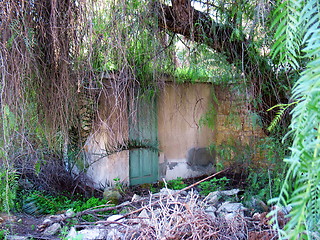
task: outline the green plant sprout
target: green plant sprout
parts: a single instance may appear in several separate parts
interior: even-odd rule
[[[201,189],[200,194],[205,196],[212,192],[220,190],[224,190],[229,182],[230,181],[227,177],[223,177],[218,179],[216,178],[214,178],[208,181],[203,182],[199,184],[199,188]]]

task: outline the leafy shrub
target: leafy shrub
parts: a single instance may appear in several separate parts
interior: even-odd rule
[[[7,212],[11,210],[14,206],[14,203],[16,199],[17,181],[18,176],[16,172],[12,170],[3,167],[1,168],[0,169],[0,210],[1,212],[5,211]]]
[[[75,212],[79,212],[89,208],[92,208],[98,206],[104,205],[108,202],[106,200],[94,197],[87,199],[72,199],[65,196],[55,196],[49,195],[39,191],[34,191],[30,192],[22,194],[22,203],[21,210],[29,214],[34,215],[51,214],[55,214],[60,211],[63,211],[69,209],[73,209]]]
[[[7,231],[6,229],[2,229],[1,231],[0,229],[0,240],[5,239],[6,239]]]
[[[244,201],[251,199],[252,196],[258,197],[260,200],[265,201],[265,202],[274,197],[279,195],[282,184],[282,179],[284,178],[284,174],[283,170],[277,169],[280,171],[274,170],[273,171],[266,169],[250,169],[249,174],[246,180],[247,188],[246,186],[244,197]]]
[[[180,190],[186,187],[187,187],[187,183],[186,185],[181,177],[176,178],[178,179],[170,180],[168,182],[168,188],[171,189],[176,190]]]
[[[205,196],[212,192],[225,189],[228,183],[229,183],[229,179],[227,177],[223,177],[218,179],[216,178],[214,178],[208,181],[203,182],[199,184],[199,188],[201,189],[200,194]]]

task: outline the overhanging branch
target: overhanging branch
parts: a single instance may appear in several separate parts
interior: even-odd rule
[[[159,27],[181,35],[192,41],[205,44],[217,52],[225,55],[228,62],[238,67],[242,72],[245,78],[249,80],[252,84],[255,97],[261,97],[261,101],[256,109],[262,117],[266,126],[272,120],[274,112],[267,112],[266,110],[275,105],[281,102],[286,103],[287,99],[284,93],[278,90],[276,86],[277,79],[276,75],[268,63],[266,58],[260,56],[257,49],[251,46],[250,42],[244,35],[235,37],[234,35],[234,29],[232,25],[216,23],[209,14],[199,11],[193,8],[190,0],[172,0],[172,7],[156,1],[153,6],[153,13],[157,14]]]

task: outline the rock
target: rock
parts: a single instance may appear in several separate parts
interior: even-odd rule
[[[234,212],[238,212],[242,211],[246,209],[243,205],[242,203],[237,203],[226,202],[222,203],[222,204],[217,211],[218,212],[224,212],[229,213]]]
[[[292,206],[290,205],[286,205],[288,206],[281,207],[275,206],[274,208],[286,215],[289,214],[292,209]]]
[[[12,235],[8,235],[4,238],[7,240],[26,240],[30,238],[27,236],[22,236]]]
[[[230,190],[220,191],[220,194],[223,195],[228,196],[232,196],[236,195],[241,191],[238,189],[232,189]]]
[[[226,220],[233,220],[235,217],[241,215],[239,216],[244,217],[244,210],[246,210],[242,203],[237,203],[225,202],[218,208],[217,212],[219,215],[225,217]]]
[[[55,222],[59,222],[65,220],[66,215],[64,214],[59,214],[57,215],[52,215],[48,218],[52,221]]]
[[[104,199],[108,201],[108,202],[112,204],[116,204],[117,205],[122,196],[121,195],[119,191],[111,188],[106,188],[104,191],[103,195]]]
[[[43,235],[47,236],[51,236],[56,234],[61,228],[61,225],[58,223],[53,223],[52,225],[48,227],[44,230]]]
[[[143,209],[138,216],[139,218],[143,218],[148,219],[149,217],[148,213],[147,213],[146,209]]]
[[[77,236],[77,232],[75,228],[76,227],[71,227],[71,229],[69,231],[68,235],[66,237],[67,240],[75,239]]]
[[[209,215],[213,217],[214,220],[216,217],[216,213],[217,209],[215,207],[211,206],[209,206],[209,207],[205,209],[205,212]]]
[[[109,240],[118,240],[123,239],[123,234],[122,234],[116,229],[111,229],[111,230],[108,234],[106,239]]]
[[[131,202],[139,201],[142,197],[136,194],[134,194],[131,200]]]
[[[172,195],[176,193],[178,190],[174,190],[166,188],[163,188],[159,191],[160,192],[154,195],[158,195],[158,194],[162,196]]]
[[[122,219],[123,215],[111,215],[113,216],[109,216],[107,219],[107,221],[114,222],[118,222],[120,223],[124,221],[123,217]],[[110,224],[111,227],[117,226],[117,224]],[[121,220],[118,220],[119,219]]]
[[[68,209],[65,213],[65,216],[69,218],[74,216],[75,214],[75,213],[72,209]]]
[[[150,218],[148,214],[146,209],[142,210],[138,216],[138,218],[139,218],[144,222],[148,224],[149,224],[151,223]]]
[[[46,218],[45,220],[44,218],[44,222],[43,220],[42,225],[46,225],[47,226],[52,224],[53,223],[51,219]]]
[[[289,214],[291,211],[292,210],[292,206],[290,205],[284,207],[280,210],[285,214]]]
[[[219,201],[220,196],[220,192],[218,191],[213,192],[209,193],[205,199],[204,198],[204,202],[206,202],[208,204],[212,205],[216,205]]]
[[[78,231],[75,237],[79,237],[79,239],[86,240],[96,240],[105,239],[108,233],[106,229],[96,228],[92,228],[90,229],[84,229],[80,231]],[[72,239],[71,237],[70,240]]]
[[[258,212],[262,213],[263,212],[267,212],[269,211],[269,207],[261,200],[255,197],[252,197],[250,201],[246,202],[246,205],[248,205],[248,207],[253,209],[255,211],[253,212]]]

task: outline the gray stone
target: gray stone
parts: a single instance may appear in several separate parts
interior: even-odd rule
[[[218,208],[217,212],[219,215],[219,216],[223,217],[227,220],[233,220],[238,216],[244,217],[244,210],[246,210],[242,203],[237,203],[225,202]]]
[[[209,206],[209,207],[205,209],[205,212],[209,215],[213,217],[215,220],[216,216],[216,213],[217,209],[215,207],[211,206]]]
[[[212,192],[208,194],[204,200],[204,202],[206,202],[208,204],[212,205],[216,205],[219,201],[220,196],[220,192],[218,191],[214,191],[216,192]]]
[[[151,223],[150,218],[148,214],[146,209],[145,209],[143,210],[142,210],[138,216],[138,218],[139,218],[145,223],[149,224]]]
[[[172,195],[176,193],[176,192],[180,190],[174,190],[166,188],[162,188],[159,193],[153,194],[155,195],[159,195],[163,196]]]
[[[286,215],[289,214],[292,209],[292,207],[289,203],[289,205],[280,207],[278,206],[273,206],[273,209],[281,212]]]
[[[58,223],[53,223],[52,225],[48,227],[44,230],[43,235],[47,236],[51,236],[56,234],[61,229],[61,225]]]
[[[291,205],[287,205],[287,206],[281,208],[281,211],[286,215],[290,213],[292,209],[292,206]]]
[[[69,231],[68,235],[66,237],[67,240],[71,240],[76,238],[78,234],[75,228],[76,227],[71,227],[71,229]]]
[[[80,231],[78,231],[75,237],[81,237],[82,240],[96,240],[105,239],[108,233],[109,232],[105,229],[97,228],[92,228],[90,229],[84,229]],[[71,240],[71,238],[69,239]]]
[[[108,233],[107,238],[107,240],[118,240],[123,239],[123,234],[122,234],[116,229],[110,229],[112,230]]]
[[[140,218],[149,219],[149,216],[146,210],[147,209],[143,209],[138,216]]]
[[[218,208],[217,212],[231,213],[234,212],[242,212],[246,209],[243,205],[242,203],[237,203],[225,202]]]
[[[69,217],[73,217],[75,214],[75,213],[72,209],[68,209],[65,213],[65,216],[69,218]]]
[[[232,190],[220,191],[221,196],[222,195],[229,196],[233,196],[238,194],[240,191],[239,189],[230,189]]]
[[[13,235],[9,235],[4,238],[7,240],[26,240],[30,238],[27,236],[21,236]]]
[[[237,195],[240,191],[239,189],[231,189],[233,190],[220,191],[216,191],[209,193],[207,197],[204,200],[207,204],[217,206],[219,202],[220,199],[224,196],[233,196]]]
[[[110,203],[114,204],[118,204],[120,199],[121,199],[122,196],[121,196],[120,192],[114,189],[110,188],[106,188],[104,191],[103,195],[104,199],[108,201]]]
[[[252,209],[254,209],[254,212],[267,212],[269,211],[269,207],[261,200],[255,197],[252,197],[251,200],[250,200],[246,202],[246,206],[247,206]]]
[[[131,200],[131,202],[139,201],[141,198],[142,197],[136,194],[134,194]]]
[[[124,221],[123,217],[122,219],[123,215],[111,215],[113,216],[109,216],[107,219],[107,221],[114,222],[118,222],[120,223]],[[118,225],[119,224],[110,224],[111,227],[114,227]]]
[[[46,218],[42,223],[44,225],[50,225],[54,222],[50,219]]]

